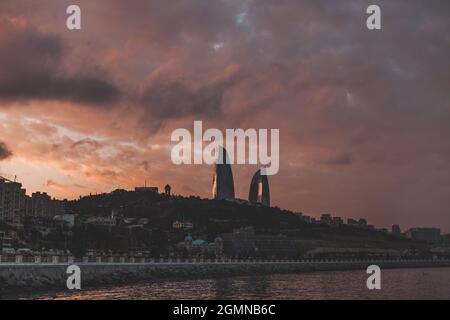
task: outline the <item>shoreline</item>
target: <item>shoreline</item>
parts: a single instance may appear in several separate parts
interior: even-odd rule
[[[450,267],[450,260],[412,260],[392,261],[369,260],[365,261],[301,261],[279,262],[187,262],[127,263],[77,263],[81,271],[81,287],[92,289],[114,285],[129,285],[142,282],[190,280],[223,277],[238,276],[305,273],[327,271],[337,271],[364,270],[370,265],[377,265],[382,269],[415,268],[433,268]],[[27,295],[42,291],[67,291],[66,282],[68,275],[66,271],[69,264],[65,263],[55,264],[48,263],[38,264],[18,264],[0,263],[0,300],[2,295],[12,295],[18,296],[22,293]]]

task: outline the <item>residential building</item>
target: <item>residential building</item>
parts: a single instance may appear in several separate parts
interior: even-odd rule
[[[22,187],[21,183],[14,182],[0,176],[0,220],[13,225],[19,226],[23,217],[25,216],[26,210],[26,191]]]

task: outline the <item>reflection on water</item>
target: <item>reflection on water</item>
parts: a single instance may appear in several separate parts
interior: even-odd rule
[[[450,299],[450,268],[402,269],[382,270],[382,289],[369,291],[366,286],[367,275],[364,270],[356,271],[324,272],[301,274],[269,275],[248,276],[211,279],[155,282],[126,286],[110,287],[92,290],[84,290],[73,293],[69,292],[63,292],[48,294],[42,294],[25,297],[18,296],[9,298],[47,299],[191,299],[275,299],[279,300],[288,299]]]

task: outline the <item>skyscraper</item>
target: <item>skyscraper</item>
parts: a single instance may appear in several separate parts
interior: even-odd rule
[[[265,206],[270,206],[270,196],[269,185],[267,175],[261,175],[261,169],[255,173],[253,177],[250,185],[249,196],[249,202],[254,204],[259,203]]]
[[[219,200],[223,200],[227,199],[230,200],[235,198],[234,185],[233,177],[229,157],[225,148],[219,147],[218,152],[218,160],[215,165],[215,169],[213,177],[213,181],[212,194],[213,198]]]

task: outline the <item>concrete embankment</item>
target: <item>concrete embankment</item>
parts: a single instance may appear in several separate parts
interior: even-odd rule
[[[415,260],[393,261],[377,261],[298,261],[276,262],[207,262],[185,263],[181,262],[149,263],[75,263],[81,268],[81,282],[83,288],[101,285],[115,285],[135,283],[141,281],[161,280],[167,278],[199,278],[223,276],[287,273],[296,273],[322,271],[332,271],[364,269],[373,264],[378,265],[381,269],[398,268],[450,267],[450,260]],[[66,272],[69,264],[65,263],[0,263],[0,291],[49,289],[60,290],[67,290],[66,281],[69,276]]]

